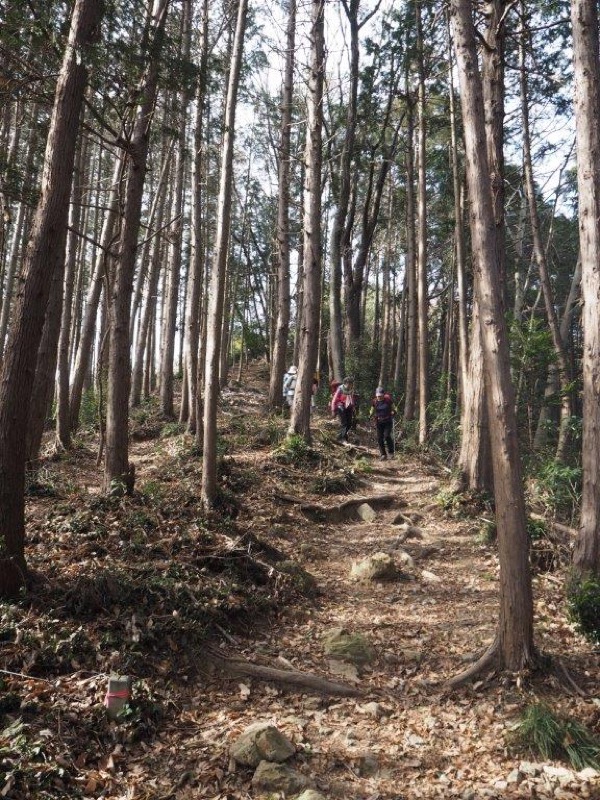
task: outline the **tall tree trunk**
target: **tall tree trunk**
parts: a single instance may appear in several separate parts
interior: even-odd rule
[[[450,130],[451,142],[450,146],[453,186],[454,212],[454,242],[455,250],[458,304],[459,358],[460,390],[460,397],[464,398],[467,382],[469,358],[467,304],[466,267],[466,254],[464,230],[463,202],[464,198],[463,183],[461,179],[457,131],[456,108],[453,74],[453,55],[449,35],[449,83],[448,87],[450,111]]]
[[[583,445],[582,449],[583,483],[580,530],[575,545],[573,560],[575,571],[581,578],[590,575],[600,579],[600,438],[600,308],[598,302],[600,295],[600,130],[598,123],[600,116],[600,68],[598,7],[595,0],[571,0],[571,17],[573,38],[579,205],[579,234],[582,269],[583,325],[584,336],[583,357]]]
[[[293,86],[295,54],[296,0],[290,0],[288,11],[285,70],[282,91],[282,110],[278,166],[278,208],[277,231],[278,252],[277,267],[277,286],[278,290],[277,305],[277,320],[270,377],[269,394],[269,407],[273,409],[282,406],[282,383],[286,367],[290,314],[290,217],[289,213],[290,197],[291,149],[291,134],[293,99]]]
[[[183,225],[182,221],[186,155],[187,110],[190,99],[190,92],[185,88],[181,93],[181,101],[179,107],[179,129],[178,146],[176,152],[175,182],[173,202],[173,215],[175,222],[170,239],[169,258],[169,274],[168,295],[165,300],[166,310],[162,354],[161,352],[160,405],[161,412],[168,417],[174,417],[174,368],[175,340],[180,283]],[[184,62],[189,61],[192,25],[192,0],[184,0],[182,18],[182,52],[180,56]]]
[[[82,215],[81,206],[83,195],[82,181],[87,173],[85,169],[89,141],[86,137],[81,143],[73,178],[72,202],[70,216],[70,229],[67,242],[64,292],[58,344],[56,386],[56,443],[59,448],[69,449],[71,444],[69,418],[69,380],[70,376],[69,353],[69,344],[71,333],[73,299],[79,242],[78,232]]]
[[[154,0],[151,16],[151,36],[146,73],[138,94],[140,99],[136,111],[131,138],[127,146],[126,159],[127,185],[118,257],[110,285],[109,316],[109,368],[106,433],[106,449],[104,469],[104,491],[133,491],[133,479],[128,460],[128,404],[131,380],[129,326],[131,301],[136,260],[143,194],[147,164],[151,122],[155,106],[160,68],[160,59],[169,0]]]
[[[413,421],[415,414],[417,384],[418,322],[416,256],[414,170],[414,106],[409,96],[407,106],[406,182],[406,253],[407,297],[407,344],[406,367],[406,388],[405,393],[404,416],[405,421]]]
[[[29,209],[26,202],[22,201],[19,206],[15,226],[14,234],[10,248],[7,254],[7,266],[0,318],[0,354],[4,353],[4,346],[8,329],[16,275],[19,264],[19,247],[24,247],[23,243],[26,239],[25,235],[29,218]],[[34,104],[31,110],[31,125],[27,145],[27,155],[23,174],[26,181],[31,181],[39,134],[39,127],[37,119],[37,104]]]
[[[229,246],[233,169],[233,151],[237,100],[247,14],[247,0],[239,0],[235,33],[228,84],[224,118],[224,131],[219,189],[218,214],[213,266],[210,279],[205,369],[204,414],[204,439],[201,496],[203,504],[207,507],[213,507],[217,494],[217,411],[219,391],[222,323],[225,291],[225,275]]]
[[[199,367],[198,356],[200,321],[202,309],[202,294],[205,265],[205,242],[203,218],[203,188],[205,157],[204,130],[204,120],[208,74],[208,0],[203,0],[202,9],[200,54],[196,95],[196,108],[194,138],[194,154],[192,170],[192,211],[190,271],[184,335],[185,343],[185,356],[189,402],[188,431],[193,434],[198,430],[198,393],[201,385],[198,381],[199,375]]]
[[[114,169],[108,202],[108,210],[105,216],[93,272],[87,294],[84,314],[71,385],[69,407],[69,423],[71,432],[75,431],[78,425],[83,390],[90,364],[99,303],[108,268],[108,262],[113,256],[112,249],[114,244],[116,223],[119,217],[121,184],[123,178],[124,160],[118,157],[114,164]]]
[[[30,399],[37,356],[52,279],[57,266],[64,258],[71,183],[80,115],[87,78],[87,60],[90,46],[98,35],[102,9],[97,0],[75,0],[68,40],[59,75],[45,153],[42,186],[24,264],[23,279],[17,300],[6,356],[0,378],[0,595],[6,596],[14,593],[24,583],[26,572],[24,545],[24,506],[25,450]]]
[[[503,311],[502,291],[489,163],[487,158],[482,85],[478,67],[475,31],[470,0],[451,0],[452,23],[456,46],[458,72],[460,81],[470,206],[470,219],[475,272],[475,290],[480,304],[481,326],[489,417],[492,421],[491,432],[500,572],[500,612],[496,639],[481,660],[457,680],[466,679],[493,662],[509,670],[518,671],[534,663],[535,657],[533,638],[533,605],[529,565],[525,507],[514,403],[514,393],[510,377],[508,337]]]
[[[418,73],[418,105],[417,136],[418,158],[417,193],[417,214],[418,228],[417,232],[418,320],[419,348],[418,354],[419,394],[419,444],[425,444],[428,434],[427,408],[429,395],[428,293],[427,258],[427,218],[426,181],[426,113],[425,80],[421,10],[421,0],[417,0],[415,6],[416,16]]]
[[[550,329],[556,361],[557,378],[561,397],[561,408],[558,443],[556,449],[556,459],[559,463],[565,459],[568,442],[568,436],[571,414],[568,358],[565,345],[562,339],[547,262],[545,249],[542,240],[536,197],[531,148],[527,70],[526,45],[525,41],[528,28],[526,21],[527,10],[523,1],[521,0],[522,29],[520,39],[520,69],[521,111],[523,130],[523,154],[525,174],[525,190],[528,202],[534,255],[538,269],[548,324]]]
[[[311,26],[309,38],[311,48],[307,106],[307,124],[305,162],[306,168],[304,202],[304,270],[303,310],[300,332],[299,364],[288,435],[299,434],[310,442],[310,408],[313,376],[317,367],[319,343],[318,337],[321,294],[322,255],[321,212],[322,142],[323,112],[322,108],[325,65],[324,26],[324,0],[311,0]]]
[[[148,361],[151,357],[147,346],[149,341],[148,332],[155,316],[158,286],[160,278],[163,253],[163,238],[158,234],[154,237],[152,250],[150,256],[150,263],[144,303],[141,314],[134,355],[129,404],[132,409],[140,405],[142,394],[142,387],[144,372],[144,353]],[[163,201],[159,205],[157,212],[157,227],[159,231],[162,226],[165,207],[164,199],[166,194],[165,187],[159,188],[159,195]],[[167,156],[167,163],[171,160]]]

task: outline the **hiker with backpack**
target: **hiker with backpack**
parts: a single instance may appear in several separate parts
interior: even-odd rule
[[[296,386],[298,369],[295,365],[291,365],[283,378],[283,399],[284,407],[291,408],[293,402]]]
[[[384,387],[379,386],[376,390],[375,395],[372,401],[369,416],[374,416],[376,425],[378,446],[380,451],[380,459],[385,461],[388,457],[393,458],[395,451],[395,446],[393,434],[394,417],[395,413],[392,396],[385,391]]]
[[[358,397],[354,391],[354,379],[348,375],[344,380],[336,389],[331,400],[331,412],[332,418],[338,417],[340,421],[340,432],[338,435],[338,441],[348,441],[348,432],[355,426],[355,416],[357,411]]]

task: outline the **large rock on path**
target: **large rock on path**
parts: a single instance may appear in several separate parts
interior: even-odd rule
[[[308,787],[310,782],[306,776],[285,764],[274,763],[267,761],[261,761],[258,766],[252,779],[252,786],[259,791],[276,792],[282,792],[287,795],[295,794]]]
[[[236,763],[244,766],[257,767],[261,761],[275,762],[279,763],[286,760],[295,754],[296,750],[293,744],[272,724],[264,722],[259,722],[248,727],[232,745],[230,751],[231,756]]]
[[[332,658],[348,662],[357,666],[361,666],[369,663],[373,661],[375,657],[375,652],[365,637],[358,633],[352,633],[343,628],[331,631],[324,639],[324,650],[326,654]]]
[[[399,572],[393,559],[389,554],[380,552],[374,554],[363,560],[357,563],[353,564],[350,575],[351,578],[358,581],[379,581],[394,580],[399,577]]]

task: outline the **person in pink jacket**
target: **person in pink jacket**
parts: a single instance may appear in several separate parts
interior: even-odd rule
[[[337,438],[341,441],[348,441],[348,432],[353,426],[357,403],[357,396],[354,391],[354,379],[348,375],[344,380],[337,388],[334,393],[331,402],[331,413],[333,418],[339,417],[340,423],[340,432]]]

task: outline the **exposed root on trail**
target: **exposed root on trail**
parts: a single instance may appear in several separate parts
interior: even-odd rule
[[[490,667],[499,663],[499,643],[496,638],[488,648],[477,661],[465,670],[447,681],[447,687],[452,689],[460,687]]]
[[[553,656],[535,651],[533,655],[529,657],[519,672],[526,670],[542,672],[546,675],[551,674],[555,677],[562,689],[571,695],[575,694],[581,697],[587,697],[588,693],[578,685],[561,659]],[[446,685],[447,689],[454,689],[463,685],[490,668],[502,670],[502,660],[499,641],[497,637],[475,663],[465,670],[447,681]]]
[[[352,498],[335,505],[328,506],[317,503],[308,503],[302,498],[280,493],[274,493],[274,499],[299,506],[301,512],[316,521],[325,521],[338,522],[346,520],[355,515],[357,507],[365,503],[375,508],[384,508],[393,505],[400,507],[407,506],[406,501],[400,498],[395,494],[382,494]]]
[[[225,656],[213,647],[207,646],[205,650],[210,662],[231,675],[252,677],[260,680],[292,686],[307,691],[323,695],[333,695],[347,697],[357,697],[365,694],[362,690],[349,685],[332,681],[313,674],[290,670],[285,670],[251,663],[241,658]]]

